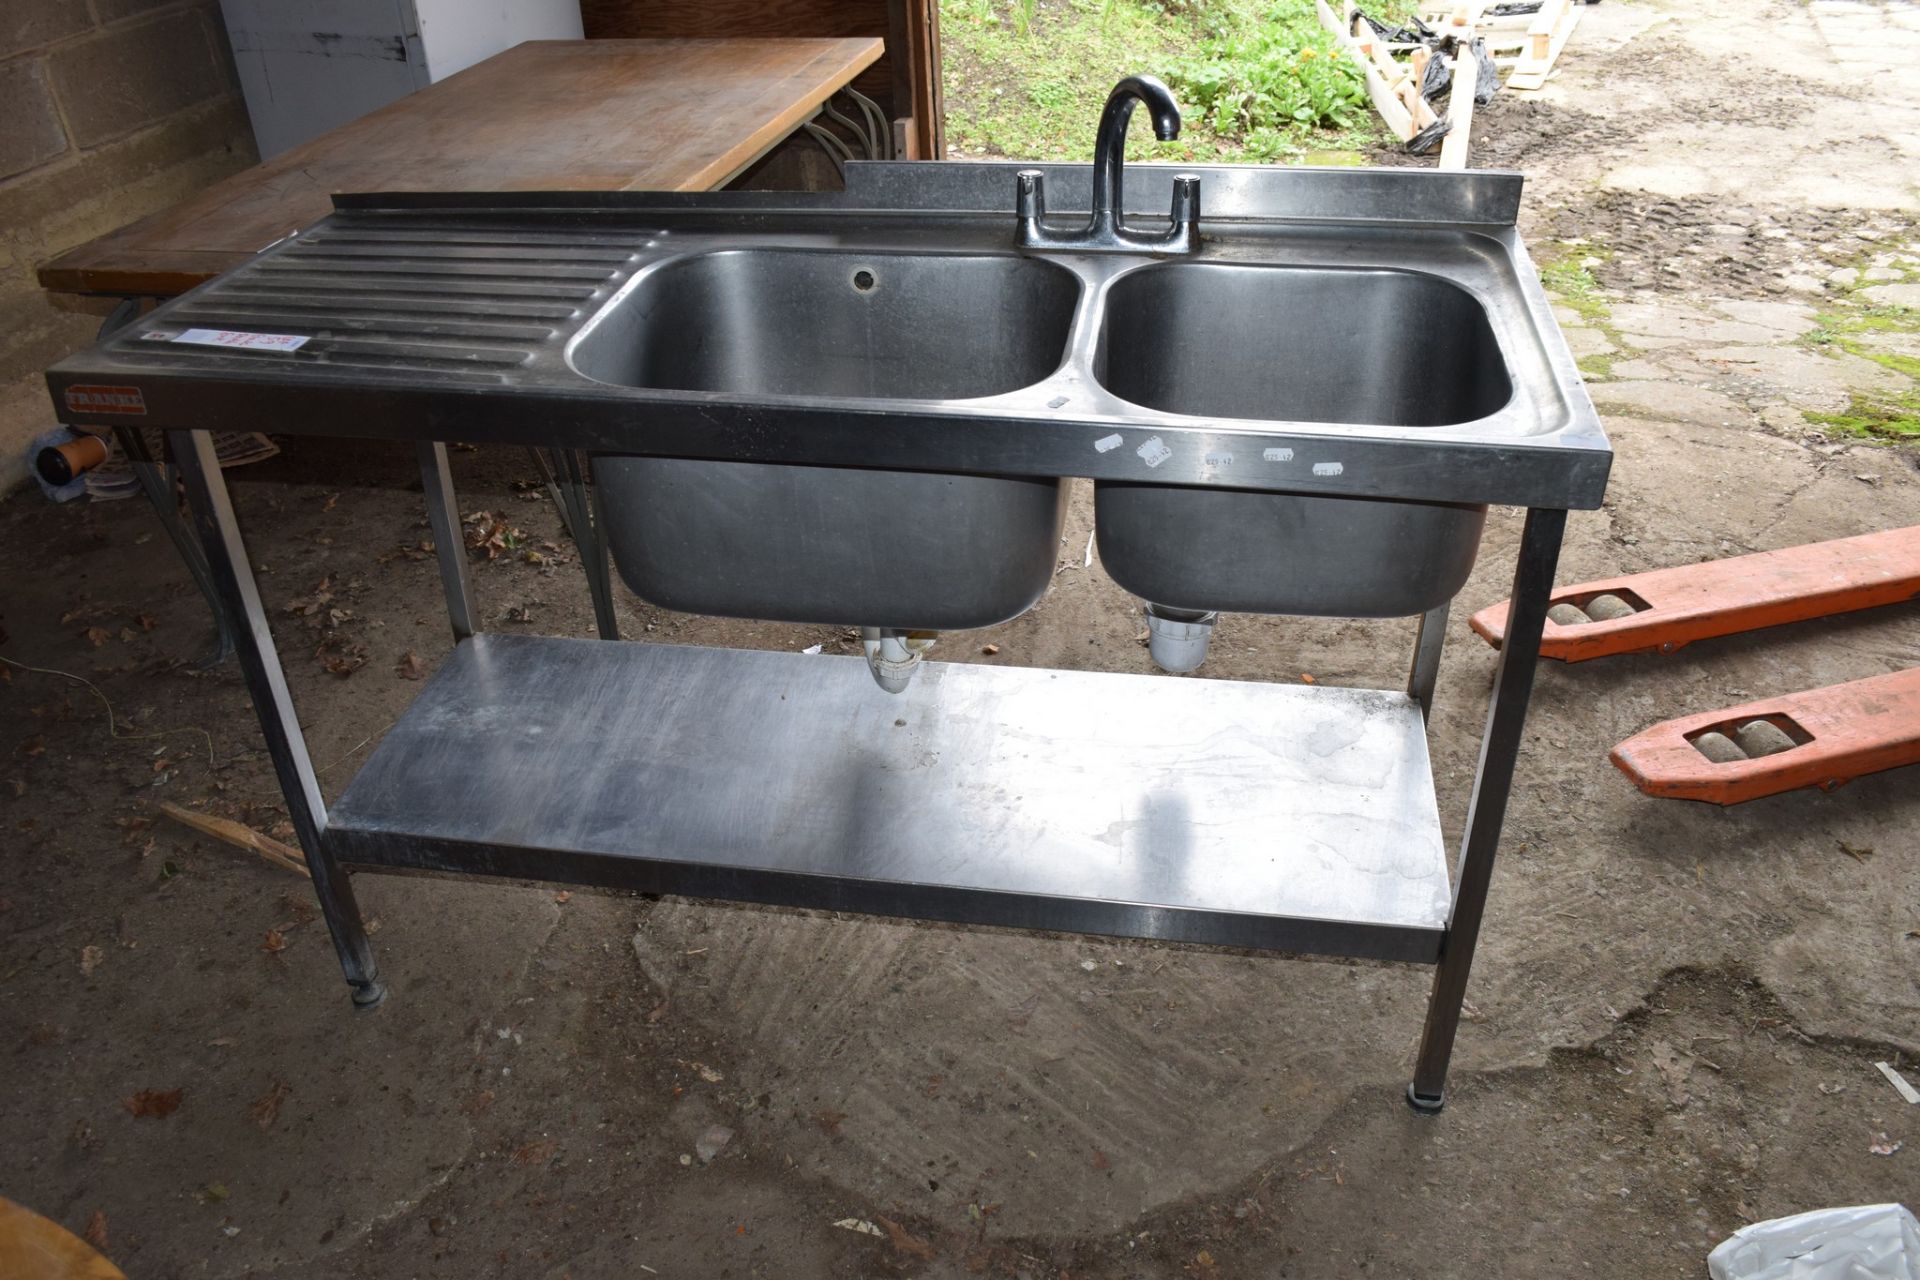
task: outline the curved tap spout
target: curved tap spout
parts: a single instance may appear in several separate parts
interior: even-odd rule
[[[1124,150],[1131,117],[1137,103],[1144,103],[1149,108],[1156,137],[1163,142],[1178,138],[1182,122],[1176,101],[1166,84],[1154,76],[1132,75],[1119,81],[1109,95],[1101,116],[1095,144],[1092,202],[1094,230],[1119,226],[1122,212]]]
[[[1170,89],[1155,76],[1139,75],[1124,77],[1111,92],[1103,110],[1096,139],[1089,220],[1082,230],[1067,232],[1050,229],[1045,222],[1044,174],[1038,170],[1021,170],[1016,176],[1017,241],[1023,248],[1168,254],[1192,253],[1198,249],[1199,179],[1191,175],[1176,175],[1168,228],[1163,232],[1137,232],[1125,226],[1123,190],[1125,141],[1135,105],[1146,104],[1156,136],[1164,142],[1178,137],[1181,124],[1180,112]]]

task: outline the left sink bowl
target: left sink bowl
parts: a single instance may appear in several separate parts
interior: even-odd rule
[[[786,621],[939,630],[989,626],[1018,615],[1039,599],[1051,577],[1064,510],[1063,480],[604,455],[595,459],[595,474],[614,560],[626,585],[649,602],[681,611]],[[1063,360],[1081,285],[1072,273],[1042,260],[1002,254],[920,254],[770,248],[714,251],[671,260],[637,277],[580,336],[568,354],[577,372],[604,383],[661,390],[833,399],[968,400],[1004,394],[1046,379]]]

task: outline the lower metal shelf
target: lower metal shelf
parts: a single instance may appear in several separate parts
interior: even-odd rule
[[[330,811],[322,843],[344,863],[598,883],[700,896],[972,923],[1433,962],[1448,924],[1451,893],[1419,705],[1396,692],[933,663],[898,697],[876,689],[861,658],[479,634],[460,643]]]

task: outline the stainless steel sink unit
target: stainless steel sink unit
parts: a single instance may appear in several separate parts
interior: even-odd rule
[[[1600,504],[1611,455],[1514,227],[1521,180],[1497,173],[1133,167],[1114,209],[1115,244],[1021,246],[1020,192],[1046,191],[1045,237],[1094,215],[1089,167],[851,163],[844,193],[544,194],[340,197],[331,216],[48,374],[66,421],[169,428],[283,790],[356,1002],[374,1004],[385,992],[353,898],[348,869],[413,869],[547,879],[944,920],[1390,959],[1436,966],[1410,1100],[1438,1109],[1511,781],[1566,511]],[[861,659],[478,634],[444,441],[534,445],[596,462],[599,503],[568,502],[589,564],[604,526],[636,588],[686,606],[901,627],[961,626],[1014,613],[1045,587],[1063,477],[1094,480],[1106,561],[1121,580],[1168,607],[1423,614],[1405,690],[1314,688],[928,662],[898,696],[876,690]],[[415,442],[456,645],[331,807],[323,803],[208,432],[266,421],[282,432]],[[1447,599],[1465,576],[1488,503],[1526,506],[1508,625],[1457,862],[1443,841],[1424,724],[1439,666]],[[1200,195],[1197,236],[1162,235]]]
[[[779,620],[938,630],[986,627],[1020,614],[1039,599],[1052,575],[1066,497],[1061,479],[605,456],[595,464],[613,559],[627,585],[645,599],[681,611]],[[1071,272],[1042,260],[1004,253],[915,253],[773,248],[716,251],[669,259],[637,274],[571,347],[572,367],[597,381],[628,387],[830,400],[967,400],[1002,394],[1041,381],[1060,364],[1082,285]]]

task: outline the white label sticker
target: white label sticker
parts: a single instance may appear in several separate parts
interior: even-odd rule
[[[1294,451],[1290,448],[1268,448],[1263,451],[1263,460],[1270,462],[1283,463],[1293,461]]]
[[[1230,467],[1234,460],[1234,455],[1229,452],[1210,452],[1205,457],[1206,465],[1214,467]]]
[[[191,328],[171,338],[171,342],[222,347],[237,347],[290,352],[297,350],[309,340],[308,335],[288,335]]]
[[[1321,462],[1313,464],[1312,473],[1316,476],[1322,476],[1331,477],[1343,474],[1344,468],[1342,463],[1336,462]]]
[[[1121,446],[1125,442],[1120,434],[1114,433],[1093,442],[1096,451],[1103,454]]]
[[[1156,467],[1172,456],[1173,451],[1157,436],[1152,436],[1135,451],[1150,468]]]

